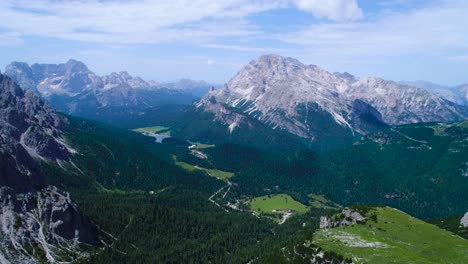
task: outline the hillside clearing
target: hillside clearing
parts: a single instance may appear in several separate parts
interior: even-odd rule
[[[133,129],[132,130],[132,131],[145,134],[157,134],[155,133],[164,134],[170,137],[170,132],[169,127],[159,126],[153,126],[151,127],[144,127]]]
[[[176,160],[175,164],[180,167],[188,171],[191,171],[200,170],[205,172],[210,176],[220,179],[225,180],[229,179],[234,176],[234,173],[220,170],[213,169],[209,169],[193,165],[185,162],[179,161],[177,161],[174,156],[175,161]]]
[[[248,201],[247,200],[247,204],[256,215],[268,217],[281,224],[285,222],[289,217],[297,213],[301,214],[307,212],[309,208],[306,206],[295,200],[290,196],[286,194],[276,194],[274,195],[268,195],[254,198]]]
[[[448,231],[439,228],[412,217],[398,210],[390,208],[373,208],[370,213],[377,215],[377,222],[369,220],[364,224],[355,224],[348,226],[320,230],[314,235],[313,243],[327,251],[334,252],[348,258],[358,260],[357,263],[468,263],[468,241],[461,238]]]

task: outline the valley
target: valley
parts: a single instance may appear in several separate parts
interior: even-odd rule
[[[2,127],[11,142],[15,142],[19,152],[13,157],[10,150],[1,152],[10,167],[26,180],[21,183],[13,182],[5,175],[6,185],[18,188],[16,197],[26,197],[32,190],[19,188],[32,176],[67,193],[67,201],[84,222],[75,228],[88,228],[90,240],[84,239],[72,247],[59,248],[53,245],[70,244],[64,240],[51,238],[39,231],[31,260],[67,260],[73,263],[248,263],[376,263],[381,259],[420,263],[464,262],[466,240],[456,235],[466,236],[466,228],[458,225],[462,216],[467,212],[468,126],[458,106],[438,105],[454,115],[437,115],[422,111],[417,123],[399,124],[387,120],[403,113],[385,113],[387,108],[354,98],[343,105],[324,105],[320,102],[305,101],[290,109],[287,101],[273,107],[279,112],[261,110],[260,100],[237,98],[234,94],[245,85],[234,79],[221,90],[211,89],[196,105],[160,106],[139,109],[137,114],[123,114],[125,120],[110,125],[70,115],[57,113],[31,91],[23,94],[16,85],[12,92],[24,105],[35,105],[31,113],[28,107],[11,103],[11,92],[4,92],[5,113],[13,117],[16,110],[28,116],[26,125],[12,118],[5,119]],[[275,76],[281,84],[285,73],[296,67],[319,78],[326,77],[355,90],[357,79],[351,83],[315,67],[303,65],[289,58],[266,56],[242,70],[239,75],[259,76],[280,70]],[[397,91],[403,88],[391,83],[378,81],[379,85]],[[23,257],[18,251],[3,252],[0,256],[11,258],[13,254]],[[29,175],[16,163],[28,164],[23,159],[29,161]],[[72,249],[76,254],[67,259],[60,255]],[[443,102],[430,95],[426,102]],[[284,116],[285,110],[294,112],[289,119]],[[252,69],[261,68],[263,73],[250,73]],[[433,254],[441,248],[445,254]],[[438,122],[418,122],[425,119]]]
[[[468,264],[468,21],[468,1],[456,0],[145,0],[0,0],[0,207],[0,264],[398,264]]]

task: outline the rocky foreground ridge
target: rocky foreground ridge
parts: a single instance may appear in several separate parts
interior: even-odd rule
[[[62,130],[67,120],[53,111],[47,104],[31,91],[24,91],[14,82],[9,78],[0,74],[0,222],[0,263],[36,263],[42,261],[54,262],[65,261],[82,257],[77,249],[81,243],[85,243],[98,245],[97,228],[79,209],[68,193],[60,190],[53,186],[47,186],[38,162],[55,162],[59,164],[69,161],[75,151],[66,144]]]

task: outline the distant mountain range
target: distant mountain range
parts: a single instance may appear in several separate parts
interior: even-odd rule
[[[196,105],[198,118],[205,113],[210,113],[212,117],[200,117],[205,120],[212,119],[224,125],[228,135],[238,128],[259,127],[253,124],[252,120],[275,129],[283,130],[313,142],[332,142],[346,144],[353,142],[360,136],[385,127],[410,123],[437,121],[443,122],[465,120],[468,116],[468,106],[466,106],[466,85],[454,88],[409,83],[404,84],[373,77],[358,78],[348,73],[332,73],[313,65],[306,65],[295,59],[272,55],[264,55],[246,65],[226,84],[220,89],[210,89],[211,85],[203,81],[194,81],[187,79],[166,83],[159,83],[132,76],[125,71],[104,76],[99,76],[89,70],[84,63],[74,60],[61,64],[32,64],[14,62],[6,67],[5,73],[18,83],[23,89],[35,91],[48,100],[52,107],[64,113],[115,124],[120,124],[153,113],[152,109],[169,105],[190,105],[205,95]]]
[[[428,90],[445,99],[456,103],[462,105],[468,105],[468,84],[463,84],[456,86],[451,87],[447,86],[440,85],[425,81],[400,81],[401,84],[408,85]]]
[[[264,55],[246,65],[220,90],[213,89],[197,104],[198,108],[215,115],[215,119],[225,124],[231,132],[246,124],[246,118],[254,118],[276,129],[282,129],[301,137],[316,141],[326,138],[342,139],[368,133],[383,127],[411,123],[435,121],[452,121],[463,120],[468,117],[468,108],[442,98],[426,90],[373,77],[365,78],[357,78],[348,73],[332,73],[313,65],[306,65],[295,59],[282,57],[277,55]]]
[[[220,85],[210,84],[204,81],[197,81],[185,78],[184,78],[177,81],[171,82],[164,82],[157,85],[161,85],[160,86],[179,91],[193,95],[197,97],[201,98],[209,91],[211,87],[216,86],[222,86]]]
[[[139,111],[156,106],[171,104],[190,104],[202,97],[211,86],[205,82],[183,79],[177,82],[165,83],[148,82],[139,77],[134,77],[124,71],[118,73],[114,72],[105,76],[99,76],[89,70],[84,63],[74,60],[61,64],[29,64],[21,62],[14,62],[8,65],[5,70],[5,75],[9,76],[19,84],[23,89],[35,91],[43,97],[47,99],[54,108],[65,113],[102,121],[127,115],[131,116]]]

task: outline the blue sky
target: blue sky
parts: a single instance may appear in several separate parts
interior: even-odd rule
[[[238,0],[1,0],[0,5],[0,65],[2,69],[12,61],[51,63],[60,63],[72,58],[85,62],[90,69],[101,75],[123,70],[147,79],[166,81],[186,77],[220,83],[228,81],[242,65],[264,54],[272,53],[296,58],[307,64],[314,64],[331,71],[347,71],[358,76],[377,76],[394,80],[425,80],[447,85],[454,85],[468,82],[468,1],[462,0]]]

